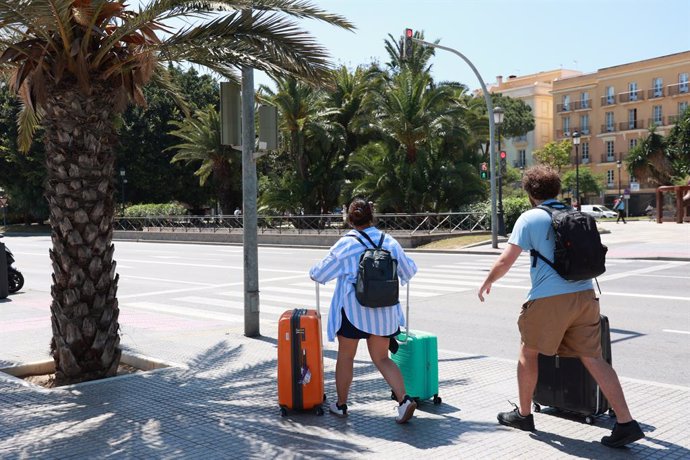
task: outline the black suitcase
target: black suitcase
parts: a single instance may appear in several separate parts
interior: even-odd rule
[[[613,414],[609,403],[602,393],[600,388],[579,359],[554,356],[548,356],[539,354],[539,375],[533,398],[535,412],[540,412],[542,406],[549,406],[556,409],[583,415],[586,423],[592,424],[595,416],[603,414],[608,411]],[[603,358],[611,365],[611,344],[609,322],[607,316],[601,315],[601,337]]]

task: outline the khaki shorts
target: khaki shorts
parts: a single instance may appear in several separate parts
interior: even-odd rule
[[[593,290],[586,290],[577,292],[541,298],[526,302],[523,306],[518,321],[518,325],[522,342],[526,347],[537,350],[541,353],[547,355],[558,355],[566,357],[601,357],[600,312],[599,302]]]

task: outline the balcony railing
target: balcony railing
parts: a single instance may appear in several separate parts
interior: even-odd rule
[[[587,99],[588,100],[584,100],[576,101],[572,103],[573,107],[572,106],[573,110],[576,110],[591,109],[591,100]]]
[[[629,120],[631,121],[623,122],[619,123],[619,130],[622,131],[638,129],[643,129],[644,127],[644,121],[642,120]]]
[[[616,98],[615,94],[610,96],[602,96],[601,99],[601,106],[607,106],[616,104]]]
[[[588,135],[592,132],[590,132],[590,126],[588,125],[583,126],[577,131],[579,131],[581,135]]]
[[[650,99],[663,97],[665,92],[663,87],[657,87],[659,88],[654,88],[647,91],[647,98]]]
[[[615,123],[612,123],[608,124],[602,124],[601,127],[601,133],[614,132],[616,131],[616,127]]]
[[[568,112],[568,111],[572,110],[572,104],[557,104],[557,112]]]
[[[571,131],[557,130],[556,131],[556,137],[559,138],[569,138],[571,135]]]
[[[617,96],[620,103],[643,101],[644,99],[644,91],[632,91],[630,92],[621,93]]]
[[[586,164],[590,163],[590,158],[589,157],[585,157],[581,158],[581,164]]]
[[[617,161],[618,160],[622,160],[623,156],[623,153],[617,153],[613,152],[615,153],[607,153],[601,154],[601,163],[612,163]]]
[[[676,124],[680,118],[681,117],[680,113],[679,115],[673,115],[668,117],[668,124],[671,125]]]
[[[649,127],[656,126],[665,126],[665,117],[661,117],[657,118],[653,118],[648,120],[648,125]]]
[[[686,82],[683,83],[679,83],[667,86],[668,94],[669,96],[673,96],[681,94],[688,94],[690,91],[690,83]]]

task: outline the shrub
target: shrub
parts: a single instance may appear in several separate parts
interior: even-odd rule
[[[187,214],[187,209],[179,203],[173,203],[151,204],[140,204],[127,207],[124,213],[125,217],[145,217],[168,216],[179,216]]]

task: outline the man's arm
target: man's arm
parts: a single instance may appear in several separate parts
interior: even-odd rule
[[[509,243],[495,263],[487,276],[478,293],[479,300],[484,302],[484,293],[489,294],[493,283],[502,277],[507,273],[519,256],[522,251],[521,247],[515,244]]]

